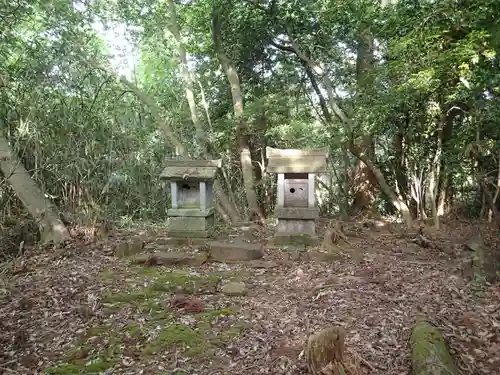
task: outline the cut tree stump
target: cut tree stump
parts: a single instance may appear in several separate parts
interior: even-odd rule
[[[352,353],[345,350],[345,340],[346,332],[343,327],[336,326],[332,326],[309,336],[305,350],[306,359],[309,372],[313,375],[358,375],[360,362],[358,357]]]
[[[414,327],[410,338],[412,353],[412,375],[461,375],[453,360],[449,352],[447,345],[443,336],[439,329],[431,324],[423,317],[417,317],[416,323]]]

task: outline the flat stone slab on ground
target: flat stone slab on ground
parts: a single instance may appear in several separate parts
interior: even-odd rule
[[[154,259],[154,265],[179,265],[198,266],[205,262],[207,258],[206,254],[191,254],[180,252],[157,252],[153,253],[146,253],[138,254],[133,258],[132,263],[135,264],[144,264]]]
[[[184,238],[178,237],[180,238],[172,237],[164,237],[162,238],[156,239],[155,242],[157,245],[174,246],[201,246],[205,244],[207,240],[206,238]]]
[[[119,258],[137,254],[141,252],[145,246],[145,242],[143,236],[135,236],[129,240],[121,242],[114,247],[113,252],[114,255]]]
[[[228,296],[242,296],[247,294],[247,288],[245,283],[243,282],[229,282],[221,287],[221,292]]]
[[[209,241],[207,245],[211,260],[221,262],[227,262],[248,261],[260,259],[265,255],[261,245],[242,242],[226,243],[228,242]]]
[[[265,269],[269,269],[278,267],[280,265],[277,263],[272,261],[258,260],[252,260],[247,262],[246,261],[245,265],[250,268]]]

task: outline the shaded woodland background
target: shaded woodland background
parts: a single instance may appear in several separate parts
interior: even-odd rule
[[[318,181],[321,214],[343,218],[385,215],[401,217],[406,223],[431,218],[438,229],[440,218],[462,217],[498,221],[500,182],[500,27],[497,21],[500,4],[495,0],[391,1],[335,0],[307,1],[243,1],[215,0],[185,1],[54,1],[34,2],[21,0],[2,3],[0,41],[0,170],[0,215],[3,257],[17,253],[20,243],[60,241],[71,235],[67,228],[81,227],[96,232],[109,225],[126,225],[136,221],[162,222],[170,200],[158,177],[166,158],[176,155],[195,158],[222,158],[224,167],[216,189],[219,219],[229,224],[272,215],[275,190],[273,176],[266,174],[265,147],[294,148],[326,148],[329,152],[329,174]],[[123,29],[137,59],[132,70],[121,69],[98,28],[110,31]]]

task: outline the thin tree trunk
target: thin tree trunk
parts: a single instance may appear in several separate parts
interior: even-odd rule
[[[196,132],[196,137],[205,153],[207,154],[208,147],[206,134],[200,121],[197,112],[196,102],[195,99],[192,75],[188,68],[187,61],[187,55],[182,39],[179,26],[177,20],[176,6],[173,0],[168,0],[171,16],[171,20],[169,28],[170,31],[173,35],[177,42],[177,51],[179,55],[181,75],[183,79],[185,94],[189,107],[192,121]]]
[[[230,60],[223,51],[220,41],[220,9],[214,7],[212,21],[212,26],[213,38],[216,52],[222,67],[225,72],[231,88],[231,92],[233,103],[233,107],[236,124],[236,135],[239,143],[240,161],[242,170],[244,187],[249,211],[249,218],[254,218],[256,214],[263,221],[263,216],[259,206],[255,186],[255,178],[253,173],[253,169],[250,148],[246,132],[247,128],[246,123],[243,117],[243,97],[240,83],[238,75],[234,66]]]
[[[70,234],[66,227],[60,218],[56,208],[44,195],[39,187],[31,177],[25,167],[15,155],[6,138],[0,134],[0,168],[4,176],[11,184],[17,196],[24,206],[36,221],[40,232],[41,242],[45,244],[52,242],[57,244],[70,238]]]
[[[488,221],[491,222],[493,217],[495,213],[494,210],[496,210],[496,203],[500,193],[500,151],[497,155],[498,168],[497,175],[497,180],[495,192],[492,198],[492,209],[491,207],[488,213]]]
[[[488,186],[488,182],[486,177],[480,177],[479,180],[479,184],[481,187],[484,193],[486,201],[489,206],[490,210],[492,214],[492,218],[500,225],[500,216],[497,209],[496,205],[494,203],[494,197],[490,192]]]

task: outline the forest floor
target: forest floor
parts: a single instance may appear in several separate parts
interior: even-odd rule
[[[26,252],[3,270],[0,289],[0,374],[104,374],[187,375],[308,374],[302,350],[308,335],[331,324],[343,325],[347,332],[346,344],[371,365],[362,367],[362,374],[402,375],[410,373],[410,350],[408,341],[415,314],[425,313],[443,332],[464,374],[498,374],[500,363],[500,285],[477,285],[463,279],[460,270],[460,254],[464,252],[462,242],[484,228],[478,224],[455,222],[433,236],[447,252],[421,248],[406,237],[384,228],[366,229],[348,241],[359,256],[344,256],[335,260],[290,260],[287,253],[274,249],[266,249],[264,264],[257,268],[240,264],[206,263],[198,267],[164,266],[151,267],[133,266],[127,258],[114,258],[111,248],[134,233],[117,233],[102,242],[68,244],[65,249]],[[246,285],[247,295],[229,296],[221,292],[221,285],[229,281],[243,281]],[[172,298],[180,293],[190,298],[192,303],[183,309]],[[155,249],[164,233],[149,235],[148,248]]]

